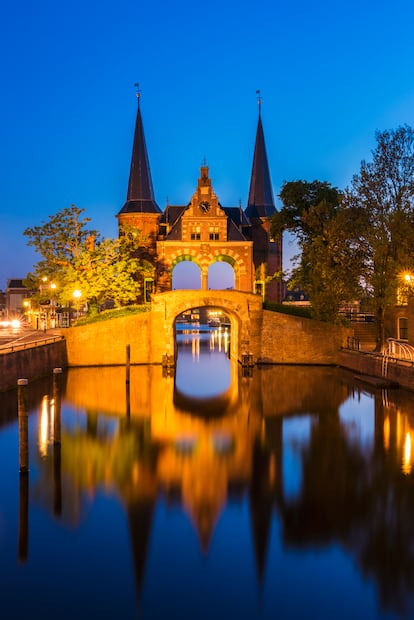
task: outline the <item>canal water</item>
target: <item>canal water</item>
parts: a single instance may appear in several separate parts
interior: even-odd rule
[[[355,380],[353,374],[333,367],[287,366],[243,368],[229,361],[227,329],[203,328],[201,333],[192,326],[181,326],[177,336],[178,360],[176,371],[155,366],[101,368],[73,369],[27,386],[29,473],[19,473],[19,434],[17,392],[0,394],[0,542],[0,618],[79,619],[299,619],[338,620],[414,618],[414,394],[402,390],[374,391]]]

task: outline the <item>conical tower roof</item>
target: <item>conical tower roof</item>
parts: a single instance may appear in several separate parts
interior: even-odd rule
[[[140,97],[138,94],[138,105],[132,154],[126,202],[119,213],[162,213],[155,200],[149,163],[140,108]]]
[[[262,123],[261,119],[260,102],[259,100],[259,114],[252,170],[250,184],[248,203],[245,212],[249,218],[267,218],[272,216],[276,210],[274,202],[273,194],[267,157]]]

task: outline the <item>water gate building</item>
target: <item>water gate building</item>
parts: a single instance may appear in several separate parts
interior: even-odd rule
[[[273,239],[270,234],[271,219],[276,210],[274,202],[259,103],[259,113],[248,200],[245,210],[240,206],[227,207],[222,205],[214,190],[207,163],[201,166],[197,187],[189,201],[182,205],[168,205],[163,212],[155,200],[140,106],[139,97],[126,202],[117,215],[120,232],[123,226],[137,228],[144,234],[156,267],[153,279],[146,278],[144,286],[144,301],[148,298],[148,292],[164,292],[172,289],[172,273],[175,266],[182,261],[191,261],[199,266],[201,288],[207,290],[209,286],[208,275],[210,266],[217,262],[227,262],[234,270],[234,288],[240,291],[260,294],[264,300],[280,302],[282,297],[282,282],[278,276],[282,269],[282,238]]]

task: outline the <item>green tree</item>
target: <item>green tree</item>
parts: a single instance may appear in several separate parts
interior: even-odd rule
[[[282,209],[274,216],[272,224],[272,233],[275,237],[286,229],[296,235],[301,254],[296,258],[297,264],[292,273],[291,284],[304,289],[309,295],[313,317],[334,323],[339,321],[339,310],[341,305],[358,297],[360,292],[361,249],[357,241],[362,223],[360,213],[354,208],[344,208],[342,204],[342,196],[338,189],[325,182],[316,181],[308,182],[301,180],[283,183],[280,195],[283,205]]]
[[[365,225],[360,241],[365,253],[365,262],[363,274],[363,281],[377,318],[377,350],[381,350],[385,341],[384,320],[386,309],[396,304],[398,290],[401,285],[401,277],[404,272],[414,273],[414,130],[406,124],[396,129],[376,133],[377,146],[372,152],[372,162],[361,161],[360,173],[353,177],[350,188],[345,191],[344,200],[345,205],[361,211],[365,219]]]
[[[23,234],[29,238],[28,245],[33,246],[42,258],[35,266],[35,270],[26,277],[26,286],[39,291],[37,298],[39,302],[45,302],[52,296],[47,283],[52,282],[56,285],[54,295],[59,303],[66,305],[73,300],[73,293],[76,288],[82,292],[82,301],[87,301],[89,310],[92,311],[105,301],[110,299],[117,306],[136,303],[140,295],[144,276],[154,276],[154,266],[143,254],[146,243],[145,237],[137,229],[124,229],[117,239],[105,239],[96,231],[88,228],[89,218],[83,217],[84,210],[73,205],[49,217],[48,221],[42,225],[26,229]]]

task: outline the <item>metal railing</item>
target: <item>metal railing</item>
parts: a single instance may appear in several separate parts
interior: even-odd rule
[[[29,349],[54,343],[59,341],[64,340],[64,336],[58,335],[60,336],[52,336],[34,340],[21,342],[7,343],[3,345],[0,345],[0,354],[10,353],[15,352],[21,350]]]
[[[389,363],[400,364],[412,366],[414,365],[414,346],[404,343],[392,338],[389,338],[385,347],[382,353],[383,354],[382,365],[382,376],[386,377],[388,373],[388,369]]]
[[[387,345],[383,354],[391,357],[409,361],[414,361],[414,347],[406,343],[402,343],[402,342],[392,338],[388,338],[387,341]]]

